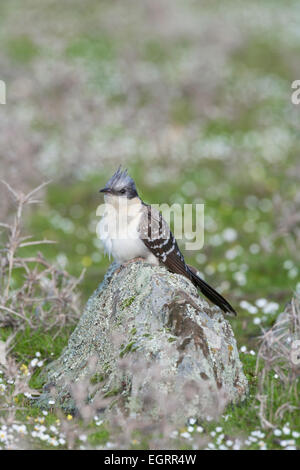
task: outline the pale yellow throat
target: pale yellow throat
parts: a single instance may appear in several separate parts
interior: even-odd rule
[[[140,234],[138,230],[143,212],[142,211],[142,202],[138,197],[130,199],[113,195],[105,195],[105,212],[100,223],[100,237],[108,254],[113,256],[116,262],[123,263],[132,259],[141,257],[151,264],[159,264],[157,258],[153,255],[140,238]]]

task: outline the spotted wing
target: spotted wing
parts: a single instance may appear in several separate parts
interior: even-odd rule
[[[144,205],[143,212],[139,228],[142,240],[147,247],[159,260],[163,264],[172,272],[184,275],[190,279],[189,271],[179,248],[176,240],[167,223],[163,218],[161,213],[149,205]]]
[[[189,279],[208,299],[221,308],[223,312],[236,315],[235,311],[225,298],[201,278],[199,276],[196,269],[190,266],[186,265],[183,255],[180,251],[175,238],[166,222],[163,218],[160,212],[148,205],[144,205],[143,213],[139,228],[142,240],[147,247],[171,272],[183,275]]]

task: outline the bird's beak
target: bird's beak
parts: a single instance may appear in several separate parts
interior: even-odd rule
[[[99,190],[99,192],[108,194],[112,194],[112,190],[109,188],[103,188]]]

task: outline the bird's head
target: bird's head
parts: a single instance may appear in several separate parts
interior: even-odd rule
[[[134,180],[129,176],[127,170],[122,171],[121,167],[119,167],[112,177],[109,179],[104,188],[99,191],[107,195],[131,199],[138,197],[138,195],[135,184]]]

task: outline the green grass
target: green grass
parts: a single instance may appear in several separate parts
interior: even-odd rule
[[[93,446],[104,444],[108,441],[109,437],[109,431],[103,426],[102,425],[102,429],[90,434],[88,438],[88,442]]]
[[[49,333],[39,329],[32,331],[28,326],[22,331],[18,332],[13,341],[14,347],[14,355],[18,362],[28,364],[30,360],[34,357],[36,352],[40,352],[42,359],[43,357],[56,359],[61,353],[71,333],[74,328],[64,327],[63,331],[58,334],[57,330],[54,329]],[[11,328],[2,328],[0,331],[0,337],[3,342],[12,334]]]
[[[34,43],[30,37],[23,35],[24,36],[19,36],[12,39],[7,42],[6,47],[7,54],[14,60],[21,63],[26,64],[30,62],[39,55],[40,50],[38,46]]]
[[[72,59],[75,58],[83,58],[89,61],[110,61],[114,59],[115,55],[115,46],[113,41],[111,37],[103,34],[99,34],[96,36],[89,36],[78,38],[67,47],[66,52],[67,57]]]

